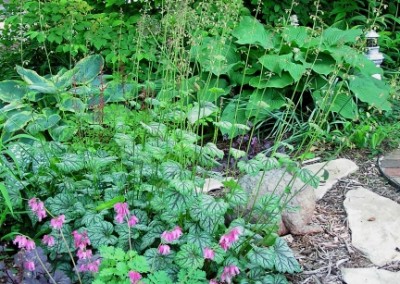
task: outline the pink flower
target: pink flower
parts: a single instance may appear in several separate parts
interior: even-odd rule
[[[87,271],[94,272],[98,272],[100,264],[100,259],[98,259],[94,261],[87,264]]]
[[[55,240],[53,236],[49,235],[44,235],[42,239],[42,243],[50,247],[54,246],[55,242]]]
[[[133,215],[129,218],[128,222],[128,226],[131,227],[135,226],[139,221],[137,217],[134,215]]]
[[[171,231],[164,231],[161,236],[161,237],[165,242],[169,243],[174,241],[178,239],[182,236],[182,229],[178,226],[177,226]]]
[[[232,246],[232,244],[238,240],[240,235],[242,234],[242,232],[241,228],[237,227],[235,227],[229,232],[221,237],[219,243],[222,248],[226,251]]]
[[[160,245],[158,248],[158,252],[162,255],[168,255],[170,253],[170,249],[169,245]]]
[[[56,217],[52,219],[51,219],[50,223],[51,227],[53,227],[55,229],[61,229],[65,221],[65,215],[61,215],[57,217]]]
[[[114,209],[117,214],[115,218],[116,219],[118,223],[123,223],[124,221],[125,216],[128,216],[129,214],[128,204],[126,202],[124,203],[117,203],[114,205]]]
[[[218,281],[214,280],[216,279],[211,279],[209,282],[209,284],[218,284]]]
[[[83,249],[79,248],[77,252],[77,257],[80,259],[90,259],[92,256],[92,250],[90,249]]]
[[[224,267],[224,270],[221,276],[221,280],[228,283],[231,283],[233,277],[239,274],[240,272],[239,268],[238,267],[234,265],[232,265]]]
[[[215,252],[211,249],[207,247],[205,249],[204,247],[203,254],[204,258],[207,259],[213,260],[215,256]]]
[[[16,236],[13,242],[14,244],[18,244],[18,248],[23,248],[27,250],[33,250],[35,247],[35,242],[29,239],[24,236],[20,235],[19,235],[17,236]]]
[[[44,206],[44,203],[41,201],[39,201],[39,203],[37,198],[33,198],[28,201],[28,204],[33,212],[35,213],[39,221],[40,221],[47,216]]]
[[[86,247],[86,246],[91,244],[86,231],[85,231],[81,234],[80,235],[76,230],[72,232],[72,236],[73,234],[75,248],[79,248],[82,249]]]
[[[141,274],[135,271],[129,271],[128,275],[130,279],[130,283],[133,284],[137,284],[140,279],[142,278]]]
[[[32,261],[28,261],[24,262],[24,267],[26,270],[33,271],[35,270],[35,263]]]

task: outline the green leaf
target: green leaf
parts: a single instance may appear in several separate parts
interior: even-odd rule
[[[148,123],[150,124],[146,124],[142,122],[140,122],[141,125],[150,135],[155,136],[162,138],[165,137],[165,136],[167,132],[167,126],[161,123],[153,122]]]
[[[91,241],[91,245],[95,248],[99,248],[102,246],[109,245],[113,245],[117,242],[117,238],[113,235],[112,236],[113,230],[114,232],[113,226],[110,222],[104,221],[100,221],[102,222],[94,223],[90,224],[87,228],[87,230],[88,236]]]
[[[275,254],[273,249],[269,248],[265,248],[253,247],[253,249],[247,254],[247,258],[251,261],[250,262],[261,267],[265,269],[272,270],[274,267],[275,261],[274,263],[275,258]]]
[[[249,85],[256,88],[260,89],[269,88],[283,88],[293,84],[294,80],[292,76],[289,73],[285,72],[281,74],[283,75],[273,75],[269,77],[261,77],[263,78],[258,77],[254,77],[250,80]]]
[[[183,195],[187,195],[193,193],[195,189],[195,185],[193,181],[191,180],[173,179],[170,183],[170,185]]]
[[[238,39],[236,42],[240,44],[250,44],[259,45],[266,49],[270,49],[274,47],[272,39],[272,34],[268,33],[265,28],[255,17],[244,16],[237,27],[232,31],[232,35]]]
[[[27,94],[28,92],[27,88],[25,83],[18,81],[6,80],[8,81],[4,81],[0,82],[0,99],[1,101],[10,103],[15,102],[21,102]]]
[[[188,269],[195,269],[200,268],[203,266],[204,262],[204,258],[202,254],[202,251],[192,244],[185,244],[180,247],[180,251],[176,254],[175,259],[176,264],[178,264],[181,268]]]
[[[227,182],[223,182],[224,186],[229,188],[229,190],[225,197],[231,208],[236,208],[240,206],[244,206],[248,204],[248,196],[247,192],[242,189],[235,181],[225,181]]]
[[[266,68],[270,71],[279,75],[280,75],[286,66],[288,64],[292,62],[293,55],[294,54],[291,53],[282,55],[270,54],[266,54],[259,58],[259,62]]]
[[[302,47],[307,40],[308,36],[307,27],[301,26],[296,27],[294,26],[288,26],[284,28],[282,35],[286,42],[291,43],[295,43],[298,47]]]
[[[82,170],[84,167],[84,161],[82,156],[76,154],[68,153],[59,158],[62,160],[56,164],[57,168],[66,174]]]
[[[288,246],[286,242],[281,238],[277,238],[275,244],[274,243],[275,257],[274,264],[277,271],[283,273],[290,273],[301,272],[301,268],[298,262],[295,258],[292,251],[291,250]]]
[[[60,216],[58,215],[65,214],[68,218],[71,213],[72,213],[74,204],[76,203],[76,200],[72,194],[63,193],[59,193],[53,197],[48,198],[45,203],[46,203],[46,208],[48,208],[51,213],[55,216]]]
[[[189,123],[193,124],[202,119],[206,117],[208,117],[214,113],[218,110],[218,107],[213,104],[213,103],[205,101],[203,101],[199,103],[195,102],[193,106],[188,112],[187,116]]]
[[[74,135],[77,131],[77,127],[75,125],[71,124],[61,124],[63,125],[56,126],[52,128],[49,129],[49,133],[53,140],[59,142],[63,142],[71,140]]]
[[[39,76],[36,72],[32,70],[26,69],[18,65],[16,69],[24,81],[28,84],[28,88],[32,90],[35,90],[42,93],[49,94],[53,94],[57,92],[57,89],[53,82],[43,77]]]
[[[275,89],[264,89],[262,90],[258,89],[253,92],[250,97],[246,109],[246,113],[248,117],[255,117],[254,122],[262,121],[271,116],[272,111],[282,108],[286,103],[285,98],[281,95],[279,91]]]
[[[79,61],[73,69],[75,74],[73,77],[73,82],[78,85],[87,84],[95,78],[96,78],[98,74],[102,71],[104,64],[104,59],[99,55],[91,55]]]
[[[29,124],[27,128],[28,132],[32,134],[33,135],[46,130],[56,125],[61,119],[61,118],[57,113],[53,113],[51,110],[47,110],[45,109],[42,114],[37,115],[33,121]]]
[[[338,45],[342,45],[348,43],[356,43],[356,42],[361,35],[363,30],[359,29],[353,29],[341,30],[337,28],[331,27],[330,27],[325,30],[324,31],[322,35],[323,37],[323,43],[328,46]]]
[[[280,274],[270,274],[266,276],[265,276],[262,281],[263,284],[289,284],[289,283],[284,275]]]
[[[190,194],[183,194],[177,191],[169,190],[168,189],[165,193],[164,197],[165,207],[171,212],[179,213],[183,212],[189,208],[190,208],[194,201],[194,197]]]
[[[174,283],[169,276],[166,271],[157,271],[147,276],[147,279],[145,279],[142,281],[146,284],[174,284]]]
[[[58,105],[60,110],[63,111],[67,111],[77,113],[83,113],[87,108],[87,106],[81,99],[73,97],[69,94],[63,94],[61,97],[62,99],[59,105]]]
[[[361,75],[350,79],[350,83],[349,86],[350,90],[354,93],[357,98],[364,102],[368,103],[370,106],[375,107],[380,110],[384,110],[388,111],[391,109],[391,105],[389,101],[389,87],[382,81],[372,77],[368,77]]]
[[[115,204],[119,202],[123,202],[125,201],[125,197],[123,196],[117,196],[112,199],[102,203],[96,206],[95,210],[98,211],[100,211],[113,208]]]
[[[3,183],[0,183],[0,192],[4,200],[4,202],[8,209],[14,218],[14,216],[13,207],[8,190],[7,189]]]
[[[214,143],[209,142],[204,146],[202,148],[202,152],[207,155],[208,155],[213,158],[218,157],[216,158],[222,159],[224,156],[224,152],[217,147]]]
[[[164,178],[168,180],[171,180],[175,178],[180,178],[180,176],[183,170],[182,165],[174,161],[168,161],[161,164],[161,172]]]
[[[262,164],[261,162],[256,160],[257,159],[251,159],[253,160],[245,161],[243,160],[238,162],[237,167],[238,165],[239,170],[248,174],[253,175],[257,174],[261,169],[262,171]]]
[[[302,182],[311,186],[314,188],[318,188],[320,181],[319,176],[316,175],[311,171],[305,168],[301,168],[298,172],[297,170],[297,175]]]
[[[186,236],[186,243],[192,244],[194,246],[199,250],[202,251],[207,247],[210,247],[212,243],[212,239],[209,233],[202,231],[200,232],[189,232]]]
[[[200,195],[198,202],[196,202],[191,206],[190,215],[194,220],[198,221],[202,229],[208,232],[213,232],[217,226],[224,222],[224,215],[228,208],[228,204],[222,200],[216,201],[212,196],[206,195]]]
[[[330,96],[326,95],[324,96],[320,89],[317,91],[313,92],[312,97],[319,107],[325,111],[329,111],[338,113],[342,116],[349,119],[353,119],[357,118],[358,112],[358,108],[351,95],[347,93],[340,93],[334,96]]]
[[[201,270],[191,268],[189,269],[180,269],[179,273],[178,274],[178,278],[179,284],[204,284],[206,281],[206,272]]]
[[[3,131],[7,133],[10,133],[15,131],[20,130],[25,126],[33,119],[33,115],[32,112],[27,111],[23,111],[21,112],[17,112],[7,119],[3,126]]]
[[[228,135],[229,138],[233,138],[241,134],[245,134],[247,130],[236,128],[234,124],[242,124],[246,125],[247,121],[246,109],[247,101],[231,100],[228,104],[224,109],[221,116],[221,121],[225,121],[230,123],[231,127],[226,127],[221,125],[219,128],[223,135]]]
[[[229,150],[229,154],[235,159],[237,160],[241,158],[246,156],[248,154],[244,151],[233,148],[230,148]]]
[[[144,255],[149,265],[152,269],[154,271],[166,269],[170,267],[171,266],[174,259],[175,254],[172,250],[169,255],[161,255],[156,248],[149,248],[144,254]]]
[[[98,223],[104,220],[104,214],[103,214],[96,212],[90,211],[86,211],[82,218],[81,222],[83,226],[89,226],[89,225],[94,223]]]

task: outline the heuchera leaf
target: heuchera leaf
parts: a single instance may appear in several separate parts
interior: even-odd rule
[[[260,266],[265,269],[272,270],[274,267],[274,261],[275,255],[273,250],[269,248],[263,248],[255,247],[248,253],[247,257],[250,261],[250,262]]]
[[[178,264],[181,268],[188,269],[193,269],[200,268],[203,266],[204,262],[204,258],[201,250],[192,244],[186,244],[181,246],[179,252],[176,254],[175,259],[176,264]]]
[[[92,245],[94,248],[98,248],[105,245],[113,245],[117,242],[117,238],[113,235],[112,236],[113,230],[114,232],[113,225],[109,222],[105,221],[101,221],[101,222],[91,224],[91,225],[87,227],[87,233]]]
[[[277,238],[275,243],[273,247],[275,252],[275,258],[274,263],[276,270],[282,273],[290,273],[301,272],[301,268],[298,262],[294,256],[293,253],[285,241],[281,238]]]

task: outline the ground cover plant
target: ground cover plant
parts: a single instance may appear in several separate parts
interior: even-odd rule
[[[313,156],[311,148],[322,141],[333,143],[337,149],[353,144],[375,148],[383,141],[382,131],[368,137],[370,113],[382,112],[390,122],[393,98],[391,85],[370,75],[385,73],[364,57],[363,27],[348,29],[320,26],[321,6],[317,3],[309,26],[291,25],[290,16],[297,6],[293,1],[278,26],[260,21],[266,8],[258,4],[254,13],[251,5],[242,1],[104,1],[54,1],[10,1],[4,14],[7,18],[1,43],[17,51],[7,53],[5,66],[13,66],[0,82],[0,206],[1,250],[7,253],[0,263],[0,276],[12,283],[241,283],[287,283],[284,273],[298,273],[301,268],[284,240],[278,236],[280,215],[293,195],[289,185],[285,194],[260,196],[249,207],[249,196],[234,179],[241,176],[284,167],[294,176],[316,188],[319,180],[299,167],[298,162]],[[223,181],[222,194],[213,195],[202,190],[208,177]],[[253,216],[264,216],[254,222]],[[360,125],[352,129],[352,122]]]

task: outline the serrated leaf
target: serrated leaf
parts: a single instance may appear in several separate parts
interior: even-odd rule
[[[200,232],[189,232],[186,236],[186,242],[192,244],[198,249],[201,251],[203,251],[205,247],[210,247],[212,243],[212,239],[209,233],[205,232],[206,231],[202,231]]]
[[[104,221],[102,221],[97,223],[91,224],[87,228],[87,233],[93,247],[95,248],[99,248],[102,246],[109,245],[113,245],[117,242],[117,238],[113,235],[112,234],[114,230],[113,226],[110,222]]]
[[[270,274],[266,276],[265,276],[262,281],[262,284],[289,284],[289,283],[284,275],[280,274]]]
[[[202,229],[208,232],[213,232],[217,225],[224,223],[224,215],[228,208],[228,204],[222,200],[216,201],[212,196],[206,195],[201,195],[200,200],[192,205],[190,212],[191,217],[195,220],[198,221]]]
[[[186,244],[181,246],[179,252],[176,254],[175,259],[176,264],[178,264],[181,268],[188,269],[195,269],[200,268],[203,266],[204,262],[204,258],[202,254],[202,251],[200,250],[195,246],[191,244]]]
[[[314,188],[318,188],[319,184],[320,181],[319,176],[316,175],[311,171],[305,168],[303,168],[298,171],[297,170],[297,175],[300,180],[306,184],[307,184],[313,187]]]
[[[150,248],[144,253],[144,257],[145,257],[149,265],[152,269],[154,271],[159,270],[163,270],[169,267],[173,262],[175,255],[173,251],[169,252],[171,253],[167,255],[161,255],[156,248]]]
[[[266,54],[259,58],[259,62],[266,68],[270,71],[274,73],[276,73],[280,75],[282,71],[283,71],[287,64],[292,62],[293,55],[294,54],[291,53],[282,55],[272,54]]]
[[[236,159],[236,160],[246,156],[247,155],[245,151],[239,150],[234,148],[230,148],[229,150],[229,154],[232,155],[233,158]]]
[[[274,47],[272,40],[272,36],[265,28],[255,17],[244,16],[237,27],[232,31],[232,35],[238,39],[236,42],[240,44],[252,44],[259,45],[266,49],[270,49]]]
[[[274,264],[277,271],[283,273],[290,273],[301,272],[301,268],[298,262],[294,256],[293,253],[285,241],[281,238],[277,238],[275,243],[274,245],[275,257]]]
[[[202,147],[202,151],[203,153],[208,155],[213,158],[218,157],[216,158],[222,159],[224,156],[224,152],[217,147],[214,143],[209,142],[204,146]]]
[[[262,171],[262,164],[261,162],[254,159],[247,161],[239,161],[237,165],[240,171],[244,172],[248,174],[253,175],[257,174],[261,169]]]
[[[192,194],[183,194],[177,191],[173,190],[167,190],[164,195],[164,200],[166,208],[168,208],[169,211],[178,213],[183,212],[189,208],[190,208],[194,201],[194,198]]]
[[[195,269],[191,268],[193,269],[181,269],[178,274],[178,278],[179,284],[204,284],[206,281],[206,272],[201,270]]]
[[[298,27],[292,26],[288,26],[283,29],[282,37],[289,43],[295,43],[298,47],[302,47],[306,41],[308,36],[307,27],[301,26],[296,26]]]
[[[195,188],[195,185],[193,181],[191,180],[185,180],[177,179],[173,179],[170,183],[170,185],[182,194],[186,195],[194,192]]]
[[[142,281],[146,284],[174,284],[174,283],[171,279],[166,271],[157,271],[153,273],[149,275],[148,275],[147,279],[145,279]]]
[[[274,263],[275,258],[275,254],[273,249],[269,248],[265,248],[253,247],[253,249],[247,254],[247,258],[249,259],[251,263],[258,265],[265,269],[272,270],[274,267],[275,261]]]
[[[67,217],[72,212],[74,204],[77,202],[76,198],[71,194],[63,193],[59,193],[61,194],[58,194],[53,197],[48,198],[45,203],[46,203],[46,207],[54,216],[58,216],[64,213]]]

